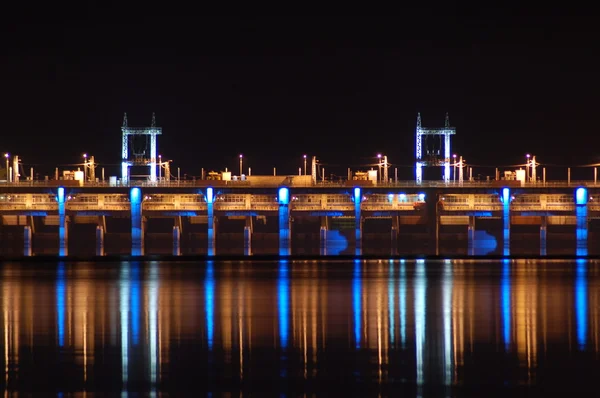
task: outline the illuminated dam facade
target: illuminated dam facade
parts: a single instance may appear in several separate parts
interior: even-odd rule
[[[470,255],[487,254],[505,255],[518,254],[525,245],[531,254],[547,254],[548,246],[563,245],[574,254],[587,255],[593,248],[595,222],[600,218],[600,203],[593,199],[600,194],[600,187],[568,184],[496,186],[493,182],[460,185],[426,184],[396,184],[372,186],[317,185],[300,187],[288,186],[251,186],[201,181],[205,184],[173,186],[146,185],[134,186],[74,186],[12,185],[0,186],[0,228],[5,254],[7,245],[22,247],[24,255],[47,253],[66,255],[83,246],[92,247],[88,254],[104,255],[109,254],[201,254],[214,255],[230,249],[248,254],[300,254],[312,251],[322,254],[366,254],[373,248],[381,247],[386,254],[421,254],[438,255],[453,253]],[[124,250],[108,251],[109,241],[118,242]],[[162,245],[162,251],[153,250]]]

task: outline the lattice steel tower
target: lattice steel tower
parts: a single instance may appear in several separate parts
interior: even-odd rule
[[[157,180],[156,176],[157,156],[157,135],[162,135],[162,128],[156,127],[155,114],[152,114],[152,121],[150,127],[129,127],[126,114],[125,112],[122,129],[122,182],[126,184],[129,180],[129,166],[148,166],[150,170],[149,180],[153,182]]]
[[[419,185],[422,181],[423,166],[443,166],[443,179],[447,184],[450,179],[451,139],[452,135],[456,134],[456,129],[450,126],[448,113],[446,113],[444,128],[426,128],[422,127],[421,116],[418,112],[416,131],[416,181]]]

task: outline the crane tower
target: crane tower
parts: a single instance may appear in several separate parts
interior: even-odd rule
[[[427,128],[422,126],[421,116],[418,112],[416,130],[416,157],[415,161],[416,169],[416,180],[417,184],[421,184],[422,180],[423,167],[432,166],[443,166],[443,176],[444,182],[448,183],[450,179],[451,136],[456,134],[456,129],[450,126],[448,113],[446,113],[444,128]]]
[[[121,179],[124,184],[129,182],[129,168],[132,166],[148,166],[150,169],[149,180],[156,183],[157,149],[157,135],[162,135],[162,129],[156,126],[155,115],[153,112],[150,127],[129,127],[126,113],[125,112],[122,129],[122,175]]]

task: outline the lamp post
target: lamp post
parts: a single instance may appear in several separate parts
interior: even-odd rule
[[[530,174],[529,169],[530,163],[530,154],[526,154],[526,182],[529,182],[529,176]]]
[[[161,181],[162,177],[162,157],[160,154],[158,155],[159,163],[158,161],[159,165],[159,181]]]
[[[456,165],[457,167],[456,161],[457,155],[455,154],[453,154],[453,181],[455,184],[456,180]]]
[[[377,154],[378,162],[378,181],[381,182],[381,160],[382,156],[381,154]]]
[[[305,154],[303,155],[304,163],[304,175],[308,174],[307,173],[307,155]]]
[[[9,170],[9,161],[10,155],[9,153],[5,153],[4,156],[6,159],[6,178],[7,182],[11,182],[10,179],[11,181]]]
[[[84,162],[84,181],[88,180],[87,179],[87,170],[88,166],[87,159],[87,154],[85,153],[83,154]]]
[[[243,156],[241,153],[239,156],[240,178],[243,172]]]

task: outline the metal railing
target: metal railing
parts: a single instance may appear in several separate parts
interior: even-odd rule
[[[375,185],[367,185],[360,182],[355,183],[343,181],[338,182],[328,181],[320,181],[313,184],[302,184],[294,183],[289,186],[293,188],[330,188],[345,187],[350,188],[357,186],[364,188],[453,188],[485,187],[498,188],[505,186],[512,187],[526,187],[530,188],[543,187],[575,187],[579,186],[594,187],[600,187],[600,183],[592,180],[561,180],[541,182],[526,182],[518,184],[514,181],[465,181],[461,183],[452,181],[446,183],[442,181],[423,181],[419,184],[411,179],[388,183],[379,183]],[[211,186],[233,188],[276,188],[279,184],[254,183],[249,181],[225,181],[201,180],[159,181],[155,182],[147,181],[137,181],[110,183],[109,181],[87,182],[80,184],[73,184],[73,181],[66,182],[59,180],[25,180],[27,181],[12,182],[0,181],[0,187],[57,187],[62,186],[75,188],[80,187],[90,188],[123,187],[150,187],[187,188]]]

